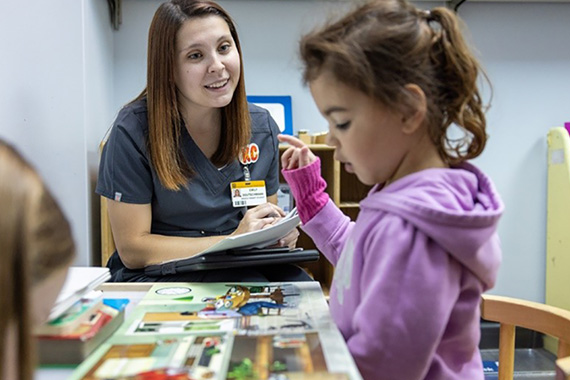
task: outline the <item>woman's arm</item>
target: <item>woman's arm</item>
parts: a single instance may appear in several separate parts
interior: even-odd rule
[[[274,195],[267,196],[267,201],[275,205],[279,204],[278,203],[278,198],[277,194],[272,194]]]
[[[194,238],[158,235],[150,232],[152,217],[151,204],[133,204],[108,200],[108,207],[109,216],[114,240],[121,259],[127,268],[136,269],[170,260],[193,256],[222,240],[227,236],[198,237]],[[235,235],[261,229],[266,225],[271,224],[276,219],[275,214],[282,217],[283,211],[273,203],[266,203],[248,210],[237,228],[231,235]]]

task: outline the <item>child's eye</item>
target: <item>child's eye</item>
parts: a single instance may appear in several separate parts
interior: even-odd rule
[[[340,123],[336,124],[335,126],[336,128],[341,130],[345,130],[349,128],[351,123],[350,121],[346,121],[348,122]]]

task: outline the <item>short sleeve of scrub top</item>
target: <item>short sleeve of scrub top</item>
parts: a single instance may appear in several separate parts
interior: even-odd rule
[[[146,100],[142,99],[123,108],[117,117],[102,153],[96,190],[98,194],[117,201],[139,204],[151,204],[152,212],[151,233],[173,236],[183,236],[192,237],[228,234],[236,229],[246,209],[232,207],[230,182],[245,181],[243,165],[236,160],[221,168],[216,168],[197,146],[183,127],[180,145],[184,155],[195,174],[184,187],[177,191],[167,189],[163,187],[152,165],[146,143],[148,134],[148,124]],[[251,180],[265,180],[267,196],[276,194],[279,184],[279,156],[277,135],[279,128],[266,110],[250,104],[251,126],[251,143],[257,144],[259,151],[258,161],[248,164]]]

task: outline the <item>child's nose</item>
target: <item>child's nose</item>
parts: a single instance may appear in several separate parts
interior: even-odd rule
[[[333,134],[331,130],[330,129],[325,138],[325,143],[330,146],[335,146],[337,145],[337,141]]]

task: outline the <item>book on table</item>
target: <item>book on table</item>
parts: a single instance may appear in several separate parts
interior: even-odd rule
[[[111,278],[109,269],[105,267],[70,267],[68,271],[66,279],[62,288],[52,308],[48,319],[51,321],[58,317],[74,305],[89,292]]]
[[[300,379],[361,380],[360,376],[340,333],[332,321],[322,290],[317,282],[291,283],[156,283],[145,295],[118,330],[74,371],[69,380],[170,378],[183,379]]]
[[[50,335],[46,334],[36,335],[39,363],[43,365],[47,364],[52,365],[56,364],[63,365],[79,364],[108,338],[111,336],[124,320],[124,309],[129,300],[122,300],[121,304],[113,300],[113,306],[106,305],[104,300],[99,302],[99,307],[92,312],[88,319],[80,324],[72,331],[68,333]]]
[[[92,315],[96,313],[101,307],[103,304],[103,293],[100,291],[91,291],[56,318],[45,323],[35,328],[33,333],[37,336],[48,335],[65,335],[70,334],[80,326],[83,322],[88,322]]]

